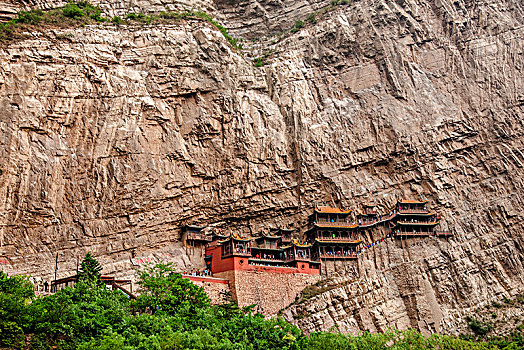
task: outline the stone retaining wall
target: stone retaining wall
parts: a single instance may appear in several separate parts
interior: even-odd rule
[[[297,273],[287,273],[271,272],[252,270],[235,270],[214,274],[217,276],[229,280],[233,297],[238,303],[239,307],[242,307],[254,304],[258,305],[256,310],[266,315],[275,315],[282,309],[290,305],[304,288],[309,285],[316,283],[320,279],[320,275]]]

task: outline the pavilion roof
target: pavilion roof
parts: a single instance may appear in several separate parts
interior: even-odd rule
[[[350,244],[358,244],[364,242],[361,240],[327,240],[315,239],[316,242],[323,243],[331,243],[339,244],[343,243]]]
[[[252,238],[242,237],[240,235],[236,234],[232,234],[231,237],[235,240],[246,241],[250,241],[254,240]]]
[[[296,241],[292,241],[292,245],[296,245],[295,246],[304,248],[311,247],[311,244],[305,243],[301,243]]]
[[[320,207],[316,207],[314,210],[319,213],[327,213],[338,214],[342,214],[346,215],[351,213],[351,210],[346,210],[338,208],[335,208],[327,206],[318,206]]]
[[[265,235],[255,238],[256,241],[265,240],[265,239],[272,240],[276,240],[281,238],[281,236]]]
[[[428,200],[411,200],[401,199],[403,200],[399,200],[398,203],[405,204],[424,204],[428,202]]]
[[[315,222],[314,225],[315,227],[324,228],[328,227],[333,228],[357,228],[359,224],[355,223],[347,223],[327,222]]]
[[[254,240],[251,238],[241,237],[240,235],[236,234],[231,234],[231,235],[227,237],[227,239],[219,241],[219,243],[224,243],[230,240],[242,241],[246,241],[246,242]]]

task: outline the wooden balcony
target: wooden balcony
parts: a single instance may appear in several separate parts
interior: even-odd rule
[[[447,237],[455,235],[451,232],[447,231],[436,231],[435,234],[435,236],[440,237]]]
[[[188,231],[186,238],[186,240],[199,241],[206,242],[210,242],[212,241],[212,237],[201,233],[189,232]]]
[[[437,225],[438,223],[438,221],[416,221],[412,222],[408,221],[397,221],[397,225],[405,225],[416,226],[421,225],[430,226]]]
[[[311,261],[311,257],[300,257],[296,256],[298,257],[287,257],[287,258],[283,260],[287,263],[294,261],[308,262]]]
[[[356,253],[354,254],[344,255],[342,254],[338,255],[334,254],[336,255],[321,254],[320,257],[322,259],[341,259],[354,260],[358,259],[358,255]]]
[[[332,238],[334,237],[328,237],[324,238],[318,237],[315,241],[321,244],[325,243],[334,244],[348,244],[357,245],[363,242],[362,241],[362,240],[354,238],[346,237],[338,237]]]
[[[396,232],[392,234],[396,237],[425,237],[434,235],[434,233],[432,232]]]
[[[257,262],[272,263],[283,264],[289,260],[274,259],[264,258],[259,258],[253,257],[248,260],[250,261]]]
[[[344,222],[338,222],[318,221],[313,224],[319,227],[331,227],[350,228],[355,228],[358,226],[354,223]]]
[[[399,213],[404,214],[427,214],[430,212],[426,209],[421,208],[419,209],[399,209]]]
[[[245,250],[241,250],[241,251],[230,252],[228,253],[224,253],[224,255],[222,255],[222,258],[227,258],[236,256],[237,257],[252,257],[251,253],[250,252]]]

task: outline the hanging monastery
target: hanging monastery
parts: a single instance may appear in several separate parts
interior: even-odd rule
[[[282,228],[274,229],[257,237],[246,237],[233,233],[227,235],[216,232],[206,232],[205,227],[187,225],[183,227],[183,239],[187,247],[201,247],[205,253],[206,270],[185,277],[204,287],[213,301],[219,302],[224,292],[228,291],[241,307],[257,303],[260,312],[268,315],[275,314],[283,308],[291,304],[305,287],[337,273],[349,273],[358,269],[358,259],[361,254],[387,239],[399,241],[402,247],[406,240],[418,237],[449,237],[452,233],[435,230],[442,217],[428,209],[428,202],[415,200],[399,200],[394,207],[385,215],[378,212],[373,205],[365,205],[360,213],[353,215],[352,211],[324,206],[315,208],[309,219],[303,242],[293,238],[294,230]]]

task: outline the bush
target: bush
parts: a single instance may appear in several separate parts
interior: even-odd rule
[[[190,349],[315,350],[361,350],[403,349],[474,350],[523,349],[522,333],[518,328],[507,338],[490,338],[488,342],[477,342],[472,335],[464,338],[438,335],[425,336],[415,330],[398,331],[392,330],[377,334],[366,332],[357,336],[343,335],[336,331],[312,333],[307,337],[302,331],[279,317],[267,319],[262,315],[254,313],[252,307],[239,308],[230,298],[226,304],[211,306],[202,289],[175,273],[171,265],[160,264],[140,273],[140,283],[142,294],[135,303],[118,290],[113,290],[84,278],[72,287],[67,287],[50,296],[35,299],[32,286],[24,276],[10,277],[0,271],[0,347],[22,349],[26,340],[28,349],[116,349],[123,350],[146,349]],[[83,271],[99,271],[99,265],[86,257]],[[484,323],[470,319],[470,324],[480,324],[482,328]],[[324,288],[328,286],[319,283],[317,287]]]
[[[20,348],[23,346],[24,334],[24,328],[27,328],[31,320],[31,316],[27,311],[27,305],[34,297],[34,289],[32,285],[25,276],[16,276],[10,277],[0,270],[0,347]]]
[[[122,18],[119,16],[114,16],[111,21],[111,22],[116,24],[119,25],[123,22]]]
[[[202,287],[198,287],[188,279],[183,278],[180,274],[175,272],[171,264],[158,264],[139,273],[140,296],[136,300],[137,307],[142,311],[147,311],[153,313],[161,312],[167,314],[172,314],[180,310],[187,310],[192,313],[197,309],[209,306],[209,299]]]
[[[301,20],[297,20],[295,23],[294,27],[291,30],[292,33],[296,33],[297,32],[302,28],[304,27],[304,22]]]
[[[84,17],[84,13],[81,8],[77,6],[77,4],[72,3],[68,3],[62,10],[63,15],[66,17],[75,19],[79,19],[83,17]]]
[[[0,347],[4,347],[12,349],[22,349],[24,345],[24,334],[23,330],[17,323],[9,321],[0,320]]]
[[[501,303],[494,301],[493,300],[492,305],[493,307],[498,308],[502,308],[503,306]]]
[[[264,65],[264,61],[262,57],[258,57],[253,60],[254,63],[253,63],[255,67],[260,67]]]
[[[42,19],[43,13],[43,11],[39,10],[33,10],[31,11],[22,11],[18,13],[16,19],[15,17],[15,22],[18,23],[35,24],[39,23]]]
[[[129,13],[128,15],[127,13],[126,19],[133,20],[141,20],[145,18],[146,16],[142,13]]]
[[[492,326],[488,323],[483,322],[472,317],[468,316],[467,319],[468,325],[473,332],[477,335],[482,336],[487,334],[492,328]]]

